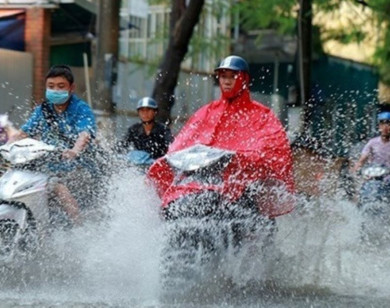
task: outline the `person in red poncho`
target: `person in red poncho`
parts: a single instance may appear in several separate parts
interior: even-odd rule
[[[195,144],[201,144],[218,148],[235,151],[236,155],[223,176],[224,180],[224,194],[234,201],[241,197],[251,187],[255,187],[256,194],[251,194],[250,198],[255,200],[261,215],[271,218],[288,213],[293,210],[294,206],[292,196],[294,192],[293,167],[290,146],[284,130],[279,120],[269,108],[251,99],[249,89],[250,80],[248,63],[242,58],[237,56],[227,56],[214,71],[218,79],[221,92],[220,98],[200,108],[187,122],[169,147],[168,154],[188,147]],[[163,156],[149,169],[148,176],[156,186],[158,192],[163,201],[162,208],[167,208],[172,201],[179,197],[180,190],[173,186],[173,173]]]

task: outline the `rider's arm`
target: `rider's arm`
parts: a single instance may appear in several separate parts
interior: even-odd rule
[[[12,143],[14,142],[28,137],[28,136],[25,132],[21,130],[17,130],[17,131],[9,135],[9,137],[7,143]]]
[[[75,130],[78,132],[76,141],[71,149],[68,149],[63,152],[62,157],[66,159],[74,159],[87,147],[91,140],[95,137],[96,133],[96,124],[94,116],[92,111],[90,107],[85,103],[83,103],[78,106],[77,111]]]
[[[133,125],[129,127],[127,132],[125,136],[115,144],[114,149],[115,151],[119,153],[123,153],[127,152],[134,141],[137,129],[135,129],[137,128]]]
[[[72,159],[78,156],[87,146],[88,145],[91,138],[90,134],[88,132],[84,131],[79,134],[77,139],[73,147],[73,148],[65,150],[62,155],[64,159]]]
[[[352,172],[356,172],[364,165],[367,160],[369,156],[369,154],[363,154],[356,163],[353,167],[352,170]]]
[[[368,159],[372,154],[372,143],[374,139],[372,139],[367,142],[367,143],[363,148],[359,159],[351,169],[352,172],[356,172],[361,169]]]
[[[42,108],[41,106],[37,106],[32,113],[29,118],[23,126],[12,136],[8,142],[9,143],[10,143],[26,138],[30,136],[34,136],[38,134],[40,134],[42,126],[42,121],[44,120],[42,112]]]
[[[166,128],[165,134],[164,138],[167,146],[168,146],[173,142],[174,138],[170,129],[168,128]]]

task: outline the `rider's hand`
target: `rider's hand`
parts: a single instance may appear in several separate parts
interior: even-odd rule
[[[9,134],[8,139],[6,143],[9,144],[11,144],[12,143],[28,137],[28,135],[22,131],[20,130],[18,131],[13,131],[12,134]]]
[[[73,149],[68,149],[64,151],[63,150],[62,157],[64,159],[70,159],[68,160],[75,159],[79,154],[79,152]]]
[[[359,164],[355,164],[355,165],[349,168],[350,173],[355,174],[360,170],[361,166]]]

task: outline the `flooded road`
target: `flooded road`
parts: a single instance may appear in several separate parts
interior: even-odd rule
[[[158,198],[145,183],[143,175],[130,170],[123,170],[106,184],[110,186],[109,201],[106,206],[106,220],[98,223],[89,222],[78,228],[52,234],[52,240],[35,259],[13,264],[7,267],[1,267],[0,278],[0,307],[66,307],[70,308],[93,307],[267,307],[386,307],[390,300],[390,251],[387,243],[369,244],[361,242],[360,228],[362,219],[354,204],[335,196],[326,199],[309,201],[301,200],[296,212],[277,219],[278,230],[275,240],[275,249],[266,257],[257,255],[227,256],[222,265],[207,272],[208,278],[188,292],[183,293],[181,288],[169,296],[162,294],[160,282],[160,256],[163,239],[163,227],[158,214]]]

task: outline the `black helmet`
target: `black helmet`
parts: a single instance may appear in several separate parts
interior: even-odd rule
[[[141,99],[140,99],[137,104],[137,110],[143,107],[145,107],[157,110],[158,108],[157,102],[153,99],[149,97],[145,97]]]
[[[222,60],[220,64],[214,71],[216,72],[223,69],[227,69],[235,71],[243,71],[249,74],[249,67],[247,62],[242,58],[238,56],[231,55]]]

